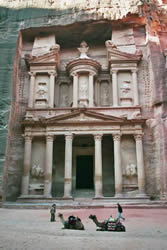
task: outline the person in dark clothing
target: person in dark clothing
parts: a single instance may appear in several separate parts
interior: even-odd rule
[[[51,218],[50,216],[50,221],[53,222],[55,221],[56,205],[57,204],[53,204],[50,210]]]
[[[121,219],[125,220],[126,219],[122,216],[123,210],[120,204],[118,203],[117,202],[118,210],[118,222],[120,222],[120,218]]]

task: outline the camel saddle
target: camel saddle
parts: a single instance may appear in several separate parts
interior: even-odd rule
[[[80,218],[76,217],[72,215],[73,216],[69,216],[68,219],[70,225],[75,225],[77,221],[81,221]]]

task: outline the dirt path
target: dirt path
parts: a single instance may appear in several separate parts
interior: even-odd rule
[[[58,217],[54,223],[49,222],[49,210],[17,209],[4,209],[0,208],[0,249],[9,250],[21,249],[26,250],[90,250],[99,250],[103,249],[108,250],[114,249],[125,250],[134,250],[138,249],[143,250],[167,250],[167,209],[124,209],[124,215],[126,218],[125,225],[127,230],[125,233],[111,232],[97,232],[95,224],[87,217],[91,214],[96,214],[99,220],[107,219],[112,214],[115,218],[117,214],[116,209],[105,208],[101,209],[84,209],[66,210],[56,211],[63,213],[65,218],[72,214],[78,216],[82,219],[85,226],[86,231],[64,230],[62,229],[62,225]]]

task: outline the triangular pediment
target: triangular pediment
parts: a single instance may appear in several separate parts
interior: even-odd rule
[[[124,118],[121,118],[112,116],[99,113],[90,111],[80,110],[78,111],[72,112],[68,114],[61,115],[49,118],[45,121],[48,123],[55,123],[59,124],[64,123],[71,123],[75,124],[82,123],[82,124],[87,123],[96,123],[107,122],[119,123],[124,121]]]
[[[136,51],[136,53],[134,53],[134,54],[121,51],[121,50],[110,41],[107,41],[106,44],[107,49],[108,59],[110,63],[125,62],[133,62],[137,63],[141,60],[142,56],[142,52],[140,51]]]
[[[57,49],[55,50],[53,50],[48,53],[38,56],[32,57],[27,58],[28,62],[31,66],[38,65],[48,65],[52,64],[51,65],[55,64],[55,66],[58,62],[59,58],[59,54]]]
[[[121,50],[114,49],[112,49],[108,51],[109,60],[111,63],[115,62],[113,63],[118,62],[136,62],[136,63],[140,61],[141,57],[141,55],[133,54],[128,53],[120,51]]]

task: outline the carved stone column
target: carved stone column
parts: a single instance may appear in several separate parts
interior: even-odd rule
[[[21,195],[23,196],[28,195],[29,189],[29,178],[31,166],[31,158],[32,142],[32,136],[30,135],[25,135],[24,138],[25,138],[24,151],[24,169],[22,178],[22,182]]]
[[[113,69],[111,70],[112,74],[112,79],[113,93],[113,106],[118,106],[118,86],[117,77],[117,73],[118,71]]]
[[[114,136],[113,134],[114,146],[114,164],[115,180],[115,197],[121,197],[122,195],[122,175],[121,158],[121,147],[120,143],[121,135],[119,134],[115,134]]]
[[[93,107],[94,105],[94,99],[93,101],[94,93],[94,75],[96,75],[92,72],[90,72],[89,75],[89,107]]]
[[[76,73],[74,73],[72,74],[73,78],[73,107],[78,107],[78,74]]]
[[[46,135],[46,157],[45,170],[44,187],[44,197],[49,198],[51,197],[52,179],[52,173],[53,157],[53,146],[54,136],[52,135]]]
[[[140,134],[136,135],[134,135],[136,142],[136,150],[137,166],[138,182],[139,195],[142,196],[146,196],[145,191],[145,174],[144,163],[143,152],[142,135]]]
[[[102,139],[102,135],[94,135],[95,143],[95,198],[98,198],[103,197],[103,193],[102,176],[102,148],[101,143]]]
[[[35,81],[35,77],[36,73],[34,72],[29,72],[30,78],[30,84],[29,93],[28,106],[29,108],[33,108],[34,100],[34,95]]]
[[[134,99],[134,103],[135,107],[137,105],[139,105],[138,89],[137,80],[137,69],[133,69],[132,71],[132,75],[133,87]]]
[[[52,108],[54,107],[54,99],[55,85],[55,80],[56,72],[49,72],[50,77],[49,90],[49,107]]]
[[[64,198],[72,198],[72,142],[73,138],[72,134],[70,135],[65,135],[65,166],[64,183]]]

